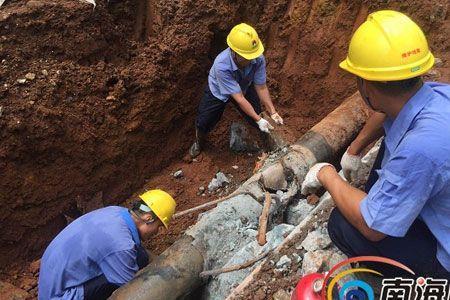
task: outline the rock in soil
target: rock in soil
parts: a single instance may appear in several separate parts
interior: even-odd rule
[[[176,177],[177,179],[183,177],[183,171],[181,170],[176,171],[173,175],[175,179]]]
[[[27,73],[25,76],[26,79],[31,81],[35,79],[36,77],[37,76],[33,73]]]
[[[287,271],[291,266],[292,261],[287,255],[283,255],[276,264],[275,267],[276,267],[275,270],[276,272],[280,272],[281,273]]]
[[[208,188],[209,192],[213,192],[222,187],[223,187],[231,182],[230,181],[224,173],[220,172],[218,172],[215,177],[215,178],[212,179],[208,186]]]

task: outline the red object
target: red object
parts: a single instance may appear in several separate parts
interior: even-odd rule
[[[291,300],[321,300],[321,289],[325,275],[320,273],[313,273],[305,276],[300,279],[298,283],[291,296]]]

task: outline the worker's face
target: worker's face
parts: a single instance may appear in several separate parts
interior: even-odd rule
[[[236,64],[239,68],[244,68],[250,64],[251,60],[248,60],[237,54],[236,52],[232,51],[233,57],[233,59]]]
[[[145,214],[141,215],[141,221],[138,226],[138,230],[141,238],[143,240],[147,240],[158,233],[159,229],[164,227],[162,222],[157,218],[154,219],[152,215],[150,214]]]
[[[372,110],[377,111],[379,111],[376,106],[373,100],[375,98],[371,91],[369,82],[359,77],[357,77],[357,86],[360,93],[367,106],[369,106]]]

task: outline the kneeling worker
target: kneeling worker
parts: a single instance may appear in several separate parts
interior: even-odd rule
[[[255,29],[242,22],[231,30],[227,38],[228,48],[221,52],[216,58],[208,76],[208,83],[198,109],[198,114],[196,122],[196,139],[190,150],[191,158],[199,155],[205,142],[206,136],[215,126],[219,121],[228,102],[232,101],[250,124],[267,133],[273,128],[268,121],[258,115],[262,112],[260,101],[262,102],[276,124],[283,124],[283,120],[274,108],[266,82],[266,62],[263,54],[264,48]]]
[[[302,193],[307,194],[322,185],[329,191],[336,205],[328,223],[328,229],[331,240],[348,256],[381,256],[397,260],[410,268],[419,276],[450,279],[450,86],[446,84],[423,82],[420,76],[432,68],[434,61],[423,32],[409,17],[394,11],[380,11],[370,15],[365,23],[359,27],[352,38],[347,59],[340,64],[342,68],[357,76],[357,86],[362,97],[368,106],[377,112],[368,122],[357,138],[357,144],[363,145],[349,148],[341,163],[345,173],[350,174],[357,159],[354,154],[384,132],[385,136],[366,188],[366,192],[355,188],[341,178],[331,164],[321,163],[313,166],[306,176],[302,188]],[[387,277],[408,275],[395,268],[380,263],[369,265]]]
[[[147,240],[157,233],[160,227],[167,227],[174,213],[176,204],[173,198],[167,193],[161,190],[152,190],[140,195],[141,200],[134,204],[133,208],[129,210],[123,207],[113,206],[102,208],[86,214],[75,220],[59,233],[46,249],[41,261],[38,289],[38,298],[42,300],[59,299],[107,299],[115,289],[131,280],[138,270],[146,266],[149,261],[148,254],[141,244],[141,240]]]

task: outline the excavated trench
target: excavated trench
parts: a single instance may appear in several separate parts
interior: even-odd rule
[[[0,280],[6,280],[35,294],[35,273],[28,271],[28,263],[39,258],[49,241],[71,220],[81,214],[106,205],[122,204],[143,187],[165,189],[177,197],[179,211],[215,199],[219,195],[198,193],[198,187],[207,185],[218,170],[234,176],[229,190],[251,177],[256,157],[232,153],[228,148],[229,127],[232,121],[239,118],[237,112],[228,108],[221,123],[210,137],[210,145],[196,163],[184,157],[192,139],[194,118],[212,60],[225,46],[225,37],[230,28],[238,22],[244,21],[254,25],[260,33],[266,47],[269,84],[276,105],[287,124],[282,133],[288,141],[293,142],[336,107],[355,90],[354,79],[337,68],[338,62],[344,57],[351,33],[365,18],[369,11],[384,8],[397,9],[409,14],[420,24],[428,35],[432,49],[442,63],[434,77],[448,78],[450,73],[446,63],[450,58],[448,2],[436,1],[334,1],[328,0],[306,1],[289,0],[263,1],[157,1],[99,1],[95,10],[88,4],[73,0],[32,0],[26,1],[10,0],[0,8],[1,65],[0,72],[0,231]],[[169,232],[160,234],[146,245],[154,252],[160,253],[174,242],[198,218],[196,213],[175,220]],[[181,168],[185,176],[177,181],[169,174]]]

